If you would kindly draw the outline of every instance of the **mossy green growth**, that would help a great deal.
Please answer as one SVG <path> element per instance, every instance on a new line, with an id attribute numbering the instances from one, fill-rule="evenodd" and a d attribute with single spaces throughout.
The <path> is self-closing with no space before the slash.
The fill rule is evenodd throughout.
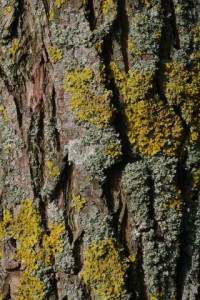
<path id="1" fill-rule="evenodd" d="M 48 49 L 49 57 L 50 55 L 50 60 L 53 64 L 60 61 L 62 58 L 62 50 L 58 48 L 57 48 L 54 46 L 50 46 Z"/>
<path id="2" fill-rule="evenodd" d="M 75 210 L 79 211 L 80 210 L 83 208 L 86 202 L 86 199 L 79 194 L 78 195 L 74 194 L 72 194 L 72 207 L 76 209 Z"/>
<path id="3" fill-rule="evenodd" d="M 67 72 L 65 78 L 64 86 L 64 90 L 72 94 L 71 96 L 69 104 L 77 119 L 85 121 L 94 124 L 100 128 L 105 125 L 108 125 L 111 119 L 114 110 L 110 103 L 110 91 L 105 89 L 101 84 L 101 90 L 95 88 L 95 80 L 101 83 L 104 79 L 98 72 L 94 73 L 90 66 L 83 69 L 77 69 Z"/>
<path id="4" fill-rule="evenodd" d="M 118 297 L 126 292 L 125 287 L 125 277 L 128 266 L 127 260 L 123 254 L 122 255 L 123 249 L 114 238 L 107 238 L 96 243 L 95 241 L 91 244 L 85 247 L 84 252 L 85 262 L 82 270 L 80 274 L 83 278 L 84 282 L 91 287 L 95 295 L 101 300 L 108 300 L 113 299 Z"/>
<path id="5" fill-rule="evenodd" d="M 125 100 L 125 112 L 128 123 L 127 128 L 129 140 L 132 146 L 134 146 L 143 154 L 147 156 L 152 156 L 156 154 L 160 151 L 163 151 L 171 155 L 175 155 L 180 145 L 183 129 L 181 121 L 174 111 L 172 107 L 163 103 L 159 96 L 154 93 L 152 81 L 154 76 L 146 71 L 141 73 L 137 70 L 126 73 L 119 70 L 115 63 L 110 63 L 112 75 L 116 84 Z"/>
<path id="6" fill-rule="evenodd" d="M 24 265 L 25 269 L 21 274 L 21 280 L 20 278 L 21 285 L 17 293 L 17 300 L 25 299 L 36 300 L 34 299 L 44 299 L 44 285 L 37 277 L 33 275 L 33 272 L 38 269 L 38 262 L 45 262 L 47 266 L 54 263 L 56 253 L 63 252 L 63 241 L 61 235 L 64 231 L 64 225 L 59 223 L 49 224 L 49 233 L 45 233 L 41 223 L 42 221 L 38 207 L 29 199 L 24 199 L 21 203 L 20 209 L 16 216 L 12 216 L 9 210 L 5 209 L 3 212 L 3 218 L 0 224 L 0 243 L 1 241 L 13 238 L 16 242 L 16 253 L 15 258 Z"/>

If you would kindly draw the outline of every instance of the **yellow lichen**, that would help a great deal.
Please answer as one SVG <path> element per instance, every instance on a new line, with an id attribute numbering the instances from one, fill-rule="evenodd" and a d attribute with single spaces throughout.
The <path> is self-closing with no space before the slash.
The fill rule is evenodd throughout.
<path id="1" fill-rule="evenodd" d="M 97 90 L 93 84 L 93 79 L 99 81 L 100 75 L 95 74 L 90 67 L 86 67 L 83 69 L 76 69 L 72 71 L 67 71 L 65 78 L 64 89 L 71 94 L 70 102 L 69 103 L 70 107 L 74 112 L 77 119 L 83 120 L 94 124 L 98 127 L 101 127 L 105 125 L 108 125 L 112 116 L 113 109 L 110 103 L 110 91 L 106 90 L 101 84 L 101 90 Z"/>
<path id="2" fill-rule="evenodd" d="M 131 144 L 136 146 L 142 154 L 149 156 L 155 155 L 157 153 L 162 150 L 171 155 L 176 154 L 181 142 L 181 140 L 183 129 L 181 122 L 178 116 L 175 115 L 173 108 L 165 106 L 161 100 L 155 98 L 155 99 L 142 100 L 136 103 L 131 105 L 127 105 L 126 112 L 129 124 L 128 127 L 128 134 L 129 140 Z"/>
<path id="3" fill-rule="evenodd" d="M 74 194 L 72 194 L 72 207 L 76 209 L 75 210 L 79 211 L 80 210 L 83 208 L 86 202 L 86 199 L 79 194 L 78 195 Z"/>
<path id="4" fill-rule="evenodd" d="M 3 212 L 3 218 L 1 222 L 0 223 L 0 259 L 2 256 L 2 247 L 1 242 L 9 235 L 9 231 L 8 228 L 12 220 L 12 216 L 9 210 L 4 209 Z"/>
<path id="5" fill-rule="evenodd" d="M 135 254 L 131 254 L 129 257 L 130 262 L 135 263 L 137 255 Z"/>
<path id="6" fill-rule="evenodd" d="M 96 47 L 97 51 L 100 55 L 102 52 L 102 41 L 98 41 L 98 43 L 97 41 L 95 45 Z"/>
<path id="7" fill-rule="evenodd" d="M 168 62 L 164 64 L 164 78 L 162 82 L 167 99 L 170 104 L 175 106 L 179 108 L 182 117 L 186 123 L 190 128 L 190 134 L 189 139 L 191 144 L 199 139 L 200 121 L 199 95 L 200 93 L 199 77 L 200 63 L 200 58 L 197 54 L 192 57 L 191 63 L 189 66 L 185 66 L 182 62 Z"/>
<path id="8" fill-rule="evenodd" d="M 129 40 L 128 41 L 127 46 L 129 51 L 135 55 L 136 56 L 142 56 L 142 52 L 139 50 L 137 48 L 133 42 Z"/>
<path id="9" fill-rule="evenodd" d="M 54 10 L 51 9 L 49 12 L 49 20 L 52 21 L 54 20 L 54 16 L 55 16 Z"/>
<path id="10" fill-rule="evenodd" d="M 115 0 L 102 0 L 102 10 L 103 14 L 109 14 L 107 13 L 117 14 L 116 5 Z"/>
<path id="11" fill-rule="evenodd" d="M 56 223 L 53 224 L 49 224 L 50 233 L 49 235 L 45 234 L 43 238 L 42 244 L 44 253 L 44 260 L 46 265 L 48 265 L 54 261 L 57 252 L 63 252 L 63 241 L 61 237 L 61 235 L 64 231 L 65 227 L 64 224 Z"/>
<path id="12" fill-rule="evenodd" d="M 151 1 L 149 0 L 145 0 L 145 5 L 147 8 L 151 7 Z"/>
<path id="13" fill-rule="evenodd" d="M 193 174 L 193 187 L 199 189 L 200 189 L 200 169 L 197 169 Z"/>
<path id="14" fill-rule="evenodd" d="M 11 64 L 14 64 L 15 62 L 15 58 L 16 54 L 19 49 L 20 44 L 19 39 L 15 38 L 16 39 L 13 39 L 11 46 L 8 50 L 9 55 L 11 56 L 10 61 Z"/>
<path id="15" fill-rule="evenodd" d="M 153 87 L 152 83 L 153 75 L 147 72 L 130 71 L 126 74 L 125 72 L 120 72 L 116 64 L 111 63 L 112 76 L 122 95 L 125 101 L 125 112 L 128 123 L 127 127 L 129 142 L 134 146 L 143 154 L 149 156 L 154 155 L 160 151 L 164 151 L 171 155 L 175 155 L 180 145 L 183 129 L 182 124 L 179 118 L 175 113 L 173 108 L 168 105 L 164 104 L 162 100 L 155 94 L 153 99 Z"/>
<path id="16" fill-rule="evenodd" d="M 112 238 L 107 238 L 98 242 L 93 242 L 89 246 L 85 246 L 84 253 L 85 260 L 83 268 L 80 274 L 83 278 L 84 282 L 91 287 L 97 297 L 101 300 L 107 300 L 117 298 L 126 292 L 125 287 L 125 275 L 128 267 L 127 264 L 127 260 L 122 254 L 123 248 Z"/>
<path id="17" fill-rule="evenodd" d="M 8 49 L 9 54 L 15 55 L 19 47 L 20 41 L 19 43 L 19 39 L 15 39 L 17 38 L 13 39 L 11 47 Z"/>
<path id="18" fill-rule="evenodd" d="M 0 105 L 0 110 L 2 113 L 5 121 L 8 122 L 8 117 L 6 109 L 4 105 L 2 105 L 4 104 Z"/>
<path id="19" fill-rule="evenodd" d="M 44 287 L 37 277 L 33 276 L 32 272 L 38 269 L 38 262 L 44 261 L 47 264 L 54 263 L 56 253 L 63 251 L 63 242 L 61 234 L 64 230 L 64 225 L 59 223 L 49 224 L 49 234 L 45 233 L 41 223 L 41 219 L 38 207 L 29 199 L 24 199 L 21 203 L 20 209 L 16 216 L 12 216 L 9 210 L 3 210 L 3 218 L 0 224 L 0 240 L 1 244 L 4 239 L 14 239 L 16 242 L 16 253 L 15 258 L 23 264 L 26 270 L 22 272 L 20 280 L 21 284 L 17 294 L 17 300 L 28 299 L 32 300 L 37 299 L 43 299 L 44 293 Z"/>
<path id="20" fill-rule="evenodd" d="M 12 6 L 7 6 L 3 11 L 3 15 L 6 16 L 12 11 Z"/>
<path id="21" fill-rule="evenodd" d="M 130 69 L 128 73 L 122 72 L 119 70 L 116 64 L 112 62 L 110 65 L 111 70 L 113 79 L 114 79 L 116 84 L 120 89 L 124 97 L 126 102 L 134 103 L 139 100 L 144 100 L 146 96 L 146 95 L 153 87 L 152 82 L 153 76 L 154 75 L 150 73 L 145 71 L 141 73 L 138 70 L 132 71 Z"/>
<path id="22" fill-rule="evenodd" d="M 196 47 L 200 47 L 200 24 L 197 24 L 194 29 L 193 40 L 193 42 Z"/>
<path id="23" fill-rule="evenodd" d="M 51 176 L 55 177 L 60 175 L 60 170 L 56 167 L 54 167 L 50 173 Z"/>
<path id="24" fill-rule="evenodd" d="M 20 281 L 20 285 L 19 290 L 14 294 L 16 295 L 15 300 L 44 300 L 45 293 L 44 290 L 44 284 L 40 281 L 38 277 L 31 274 L 26 270 L 22 272 L 21 271 Z"/>
<path id="25" fill-rule="evenodd" d="M 49 57 L 50 55 L 50 60 L 53 64 L 60 61 L 62 58 L 62 50 L 53 46 L 50 46 L 48 49 Z"/>
<path id="26" fill-rule="evenodd" d="M 46 161 L 45 164 L 49 172 L 49 175 L 53 177 L 59 176 L 60 175 L 60 171 L 57 167 L 53 167 L 53 162 L 51 161 Z"/>
<path id="27" fill-rule="evenodd" d="M 63 4 L 67 1 L 65 0 L 55 0 L 54 2 L 54 6 L 59 9 L 60 7 L 61 9 L 62 4 Z"/>
<path id="28" fill-rule="evenodd" d="M 175 195 L 173 199 L 171 199 L 171 201 L 167 203 L 163 203 L 163 208 L 169 208 L 174 209 L 178 211 L 181 209 L 183 203 L 181 195 L 181 191 L 177 188 L 176 187 L 174 193 Z"/>
<path id="29" fill-rule="evenodd" d="M 117 157 L 122 155 L 122 153 L 119 145 L 117 144 L 109 144 L 109 146 L 108 144 L 104 150 L 105 154 L 109 156 L 109 155 L 113 157 Z"/>
<path id="30" fill-rule="evenodd" d="M 155 291 L 154 296 L 152 293 L 150 296 L 150 300 L 166 300 L 167 299 L 164 293 L 164 292 L 159 291 Z"/>

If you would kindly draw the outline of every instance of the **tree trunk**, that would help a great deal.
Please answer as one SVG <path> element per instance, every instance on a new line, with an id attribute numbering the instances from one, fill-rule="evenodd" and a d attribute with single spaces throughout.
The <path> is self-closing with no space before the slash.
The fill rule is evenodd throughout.
<path id="1" fill-rule="evenodd" d="M 191 300 L 200 299 L 200 145 L 199 138 L 200 120 L 199 87 L 198 78 L 200 62 L 199 48 L 200 44 L 200 27 L 198 23 L 199 0 L 11 0 L 0 0 L 0 7 L 0 146 L 0 202 L 1 212 L 0 235 L 2 250 L 0 274 L 1 290 L 0 299 L 35 300 L 127 299 L 154 300 Z"/>

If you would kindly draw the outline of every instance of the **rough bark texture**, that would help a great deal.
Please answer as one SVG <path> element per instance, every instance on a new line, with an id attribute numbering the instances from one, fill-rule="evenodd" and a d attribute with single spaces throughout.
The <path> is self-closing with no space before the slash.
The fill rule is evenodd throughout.
<path id="1" fill-rule="evenodd" d="M 162 299 L 191 300 L 200 299 L 200 146 L 199 138 L 200 120 L 199 87 L 198 78 L 200 61 L 200 28 L 198 17 L 200 2 L 196 0 L 0 0 L 0 203 L 1 213 L 0 236 L 2 251 L 0 274 L 1 290 L 0 299 L 34 300 L 129 299 L 151 300 Z"/>

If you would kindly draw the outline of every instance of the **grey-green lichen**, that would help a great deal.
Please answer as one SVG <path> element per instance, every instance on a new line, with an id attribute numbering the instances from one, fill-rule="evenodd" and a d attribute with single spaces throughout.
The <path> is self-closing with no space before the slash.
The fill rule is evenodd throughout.
<path id="1" fill-rule="evenodd" d="M 127 203 L 128 210 L 130 214 L 132 221 L 134 225 L 132 235 L 133 239 L 137 239 L 142 231 L 147 229 L 152 226 L 152 221 L 150 218 L 150 189 L 149 185 L 150 177 L 145 163 L 141 161 L 133 163 L 128 163 L 123 173 L 122 179 L 122 183 L 125 191 L 128 196 Z"/>
<path id="2" fill-rule="evenodd" d="M 152 180 L 153 189 L 152 194 L 154 200 L 153 205 L 153 215 L 156 223 L 159 229 L 154 232 L 152 231 L 143 235 L 144 261 L 144 267 L 146 279 L 150 290 L 155 292 L 160 289 L 165 295 L 169 295 L 169 297 L 175 296 L 176 292 L 176 282 L 177 258 L 180 252 L 179 243 L 178 241 L 179 237 L 181 223 L 183 200 L 182 191 L 179 189 L 177 167 L 178 162 L 177 158 L 168 157 L 161 156 L 163 157 L 154 157 L 148 159 L 148 168 L 149 168 Z M 156 236 L 160 236 L 159 235 L 163 237 L 163 240 L 156 240 Z M 159 268 L 162 269 L 162 276 L 159 275 Z"/>
<path id="3" fill-rule="evenodd" d="M 17 135 L 12 127 L 8 117 L 6 108 L 2 101 L 0 104 L 0 138 L 1 142 L 0 151 L 0 170 L 1 168 L 0 177 L 0 183 L 1 187 L 5 186 L 5 190 L 3 199 L 4 203 L 10 202 L 18 204 L 25 195 L 25 191 L 20 186 L 16 184 L 16 177 L 15 179 L 16 174 L 12 171 L 16 168 L 14 168 L 18 155 L 20 155 L 22 150 L 24 147 L 24 143 L 22 139 L 17 132 Z M 8 162 L 10 157 L 13 157 L 11 165 L 13 170 L 9 172 L 7 170 Z"/>
<path id="4" fill-rule="evenodd" d="M 91 177 L 101 182 L 105 181 L 105 176 L 104 171 L 113 165 L 121 160 L 121 154 L 122 156 L 121 147 L 121 143 L 118 135 L 112 127 L 105 127 L 98 129 L 94 126 L 90 126 L 83 140 L 84 146 L 89 146 L 93 148 L 93 153 L 87 157 L 84 163 L 85 167 L 90 171 Z"/>
<path id="5" fill-rule="evenodd" d="M 88 211 L 87 214 L 81 214 L 79 215 L 79 219 L 81 226 L 84 231 L 84 235 L 83 238 L 84 244 L 91 244 L 93 240 L 97 242 L 108 237 L 112 237 L 114 233 L 113 230 L 112 225 L 113 219 L 111 215 L 107 212 L 106 211 L 104 215 L 101 213 L 100 215 L 100 210 L 94 205 L 92 205 Z"/>
<path id="6" fill-rule="evenodd" d="M 153 5 L 146 11 L 145 6 L 142 12 L 140 8 L 134 16 L 133 20 L 131 20 L 130 27 L 130 36 L 128 42 L 128 50 L 135 56 L 141 57 L 146 54 L 157 56 L 158 54 L 159 47 L 163 24 L 161 4 L 161 1 L 155 5 Z"/>

